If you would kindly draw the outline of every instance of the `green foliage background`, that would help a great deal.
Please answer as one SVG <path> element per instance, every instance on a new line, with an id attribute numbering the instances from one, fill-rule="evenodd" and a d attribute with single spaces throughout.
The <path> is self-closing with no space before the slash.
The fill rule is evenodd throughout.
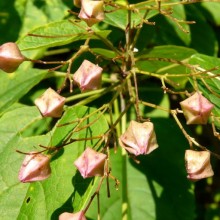
<path id="1" fill-rule="evenodd" d="M 58 219 L 59 214 L 65 211 L 72 212 L 78 211 L 85 207 L 97 186 L 98 178 L 83 180 L 73 165 L 73 161 L 81 154 L 86 146 L 95 145 L 95 141 L 80 142 L 74 143 L 64 148 L 51 162 L 52 174 L 50 178 L 44 181 L 28 184 L 20 183 L 17 177 L 24 155 L 16 153 L 16 149 L 26 152 L 39 149 L 38 144 L 58 146 L 74 127 L 74 123 L 64 127 L 53 126 L 52 131 L 48 132 L 48 128 L 51 123 L 48 119 L 44 121 L 32 101 L 50 86 L 57 88 L 60 84 L 60 80 L 55 79 L 53 74 L 49 74 L 45 68 L 26 62 L 15 73 L 7 74 L 0 72 L 0 202 L 1 220 L 25 219 L 36 220 Z M 158 109 L 150 109 L 143 106 L 144 117 L 150 117 L 155 126 L 159 148 L 150 155 L 138 157 L 140 164 L 136 164 L 133 160 L 123 156 L 119 146 L 116 154 L 110 150 L 112 173 L 121 183 L 117 191 L 114 186 L 114 181 L 110 181 L 111 197 L 107 198 L 105 183 L 101 189 L 100 195 L 101 203 L 101 220 L 122 219 L 124 215 L 123 210 L 124 205 L 128 207 L 128 213 L 127 218 L 133 220 L 165 220 L 219 219 L 219 200 L 220 192 L 217 188 L 218 176 L 201 182 L 195 185 L 187 180 L 184 164 L 184 152 L 188 147 L 188 143 L 174 121 L 167 113 L 162 112 Z M 177 27 L 176 23 L 154 11 L 148 14 L 147 20 L 156 21 L 156 26 L 144 25 L 136 45 L 138 52 L 136 65 L 140 70 L 161 74 L 169 73 L 178 74 L 187 72 L 185 67 L 172 64 L 168 62 L 148 61 L 143 59 L 150 57 L 156 57 L 180 60 L 187 60 L 191 64 L 198 64 L 206 70 L 220 65 L 219 54 L 220 28 L 220 3 L 210 3 L 206 2 L 190 5 L 179 5 L 174 8 L 173 16 L 180 19 L 195 20 L 196 24 L 183 24 L 183 28 L 190 31 L 188 35 Z M 72 0 L 9 0 L 0 2 L 0 27 L 1 33 L 0 44 L 10 41 L 17 42 L 22 52 L 28 57 L 34 59 L 44 58 L 51 54 L 48 47 L 60 48 L 68 54 L 76 51 L 82 41 L 87 38 L 85 31 L 67 21 L 68 16 L 67 9 L 73 9 Z M 93 36 L 94 41 L 91 47 L 91 51 L 112 59 L 116 54 L 96 39 L 108 38 L 116 48 L 124 39 L 124 33 L 127 23 L 125 10 L 119 10 L 112 13 L 108 13 L 103 23 L 92 28 L 96 35 Z M 140 97 L 144 100 L 168 108 L 175 106 L 179 104 L 162 91 L 159 83 L 154 80 L 145 80 L 140 86 Z M 96 102 L 91 102 L 87 106 L 77 105 L 75 101 L 67 108 L 62 118 L 54 123 L 59 124 L 65 123 L 84 116 L 90 113 L 100 106 L 100 102 L 104 102 L 110 98 L 111 94 L 107 94 Z M 108 117 L 103 116 L 91 126 L 89 131 L 83 130 L 75 134 L 76 138 L 100 135 L 108 129 Z M 206 97 L 215 104 L 214 114 L 219 115 L 219 98 L 209 92 L 200 81 L 199 87 Z M 67 34 L 74 34 L 74 36 L 57 38 L 38 38 L 27 36 L 26 33 L 58 35 Z M 86 214 L 87 219 L 96 219 L 98 213 L 95 200 Z M 206 81 L 213 91 L 219 94 L 219 80 L 215 77 Z M 182 77 L 178 89 L 191 88 L 188 78 Z M 197 199 L 203 197 L 207 188 L 211 191 L 204 203 L 199 203 Z M 207 144 L 213 151 L 219 151 L 215 147 L 215 142 L 210 138 Z M 137 25 L 141 18 L 133 12 L 132 19 Z M 194 133 L 202 140 L 208 136 L 204 130 L 202 134 Z M 64 59 L 67 54 L 57 53 L 56 58 Z M 213 160 L 214 168 L 218 171 L 219 161 Z M 130 120 L 135 117 L 131 110 L 127 116 Z M 98 116 L 94 114 L 89 120 L 93 120 Z M 213 74 L 220 74 L 219 70 L 214 70 Z M 81 62 L 80 58 L 75 64 L 76 66 Z M 193 126 L 192 133 L 196 131 Z M 84 55 L 89 59 L 90 55 Z"/>

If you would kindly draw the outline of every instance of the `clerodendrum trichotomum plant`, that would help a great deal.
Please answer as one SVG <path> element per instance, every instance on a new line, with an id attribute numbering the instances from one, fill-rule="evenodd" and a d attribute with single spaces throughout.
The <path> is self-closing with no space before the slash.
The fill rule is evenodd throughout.
<path id="1" fill-rule="evenodd" d="M 51 219 L 70 220 L 100 219 L 107 220 L 171 220 L 220 219 L 219 205 L 220 197 L 219 185 L 220 93 L 219 49 L 220 3 L 216 0 L 211 2 L 196 0 L 159 0 L 139 1 L 65 0 L 25 1 L 15 0 L 13 5 L 6 1 L 1 1 L 0 6 L 1 45 L 0 50 L 0 113 L 0 175 L 0 213 L 3 220 L 26 219 L 47 220 Z"/>

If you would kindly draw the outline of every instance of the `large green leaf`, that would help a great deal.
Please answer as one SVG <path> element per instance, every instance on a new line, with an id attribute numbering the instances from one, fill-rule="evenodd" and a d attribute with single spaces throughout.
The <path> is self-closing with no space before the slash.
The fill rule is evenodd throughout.
<path id="1" fill-rule="evenodd" d="M 216 57 L 218 50 L 218 43 L 214 32 L 212 27 L 209 24 L 207 20 L 208 20 L 201 11 L 196 5 L 187 5 L 186 8 L 187 19 L 189 20 L 193 20 L 197 23 L 193 25 L 190 25 L 190 30 L 191 42 L 189 46 L 193 48 L 199 52 L 199 53 L 203 53 L 207 55 L 215 55 Z"/>
<path id="2" fill-rule="evenodd" d="M 190 41 L 190 33 L 188 33 L 190 28 L 190 25 L 183 22 L 181 22 L 179 23 L 168 17 L 165 17 L 168 23 L 167 24 L 167 25 L 162 23 L 162 25 L 160 25 L 160 21 L 158 21 L 160 26 L 161 31 L 163 31 L 164 32 L 162 38 L 166 38 L 166 42 L 169 43 L 171 43 L 174 39 L 178 37 L 186 46 L 189 45 Z M 182 20 L 187 21 L 185 9 L 183 5 L 177 5 L 173 8 L 173 12 L 171 16 L 175 19 L 182 21 Z"/>
<path id="3" fill-rule="evenodd" d="M 220 6 L 219 2 L 202 2 L 201 4 L 202 8 L 201 6 L 202 12 L 207 16 L 205 17 L 209 20 L 208 21 L 215 23 L 218 27 L 220 24 L 220 17 L 219 12 L 220 10 Z"/>
<path id="4" fill-rule="evenodd" d="M 194 204 L 193 188 L 191 183 L 187 180 L 186 175 L 184 157 L 184 152 L 188 144 L 181 132 L 177 127 L 174 122 L 169 119 L 155 118 L 151 120 L 154 122 L 159 148 L 157 149 L 149 155 L 139 157 L 140 164 L 136 164 L 133 160 L 127 160 L 127 189 L 122 189 L 127 191 L 129 218 L 131 220 L 139 219 L 160 220 L 166 219 L 173 220 L 185 220 L 194 219 L 194 213 L 195 209 Z M 166 139 L 171 135 L 172 133 L 172 138 Z"/>
<path id="5" fill-rule="evenodd" d="M 0 119 L 1 137 L 0 151 L 1 153 L 0 161 L 2 165 L 1 170 L 0 186 L 2 191 L 0 196 L 1 206 L 1 216 L 4 220 L 19 219 L 57 219 L 60 213 L 67 211 L 77 211 L 85 207 L 87 200 L 88 202 L 90 192 L 94 186 L 92 179 L 84 180 L 79 174 L 73 164 L 74 160 L 78 157 L 87 146 L 94 146 L 97 140 L 86 141 L 72 143 L 63 149 L 53 158 L 51 163 L 52 173 L 51 177 L 45 181 L 28 184 L 19 183 L 17 177 L 20 165 L 24 156 L 15 152 L 15 148 L 26 152 L 35 150 L 39 144 L 46 146 L 59 146 L 69 133 L 79 123 L 74 123 L 61 127 L 55 127 L 54 131 L 49 135 L 26 137 L 22 137 L 22 132 L 36 120 L 42 118 L 36 107 L 22 107 L 8 112 Z M 88 123 L 95 122 L 91 126 L 73 134 L 72 138 L 80 138 L 101 135 L 107 130 L 108 126 L 103 116 L 96 120 L 97 116 L 96 113 L 85 121 L 80 127 L 87 125 Z M 68 108 L 64 115 L 59 122 L 59 124 L 67 123 L 86 116 L 91 113 L 94 109 L 81 106 Z"/>
<path id="6" fill-rule="evenodd" d="M 26 34 L 29 30 L 47 23 L 48 22 L 57 21 L 62 19 L 68 14 L 67 10 L 69 9 L 62 0 L 47 0 L 43 1 L 23 0 L 16 0 L 14 5 L 16 10 L 19 15 L 19 16 L 22 21 L 22 27 L 20 33 L 21 35 Z"/>
<path id="7" fill-rule="evenodd" d="M 0 1 L 0 31 L 5 34 L 0 37 L 0 44 L 11 41 L 14 42 L 18 39 L 18 37 L 26 34 L 32 29 L 52 21 L 57 21 L 62 19 L 68 14 L 67 10 L 70 8 L 66 5 L 68 2 L 69 6 L 71 3 L 66 1 L 58 0 L 32 1 L 34 0 L 11 0 L 7 1 Z M 36 58 L 37 55 L 32 53 L 34 55 L 28 55 L 29 58 Z M 39 56 L 40 51 L 38 51 Z"/>
<path id="8" fill-rule="evenodd" d="M 177 63 L 178 61 L 187 62 L 190 57 L 194 54 L 196 53 L 196 51 L 192 49 L 184 47 L 167 45 L 169 46 L 157 46 L 150 50 L 143 50 L 137 57 L 137 61 L 136 63 L 138 68 L 141 70 L 159 74 L 184 74 L 187 72 L 187 68 L 184 66 Z M 178 83 L 177 89 L 178 88 L 180 89 L 184 87 L 187 81 L 187 77 L 178 77 L 174 78 L 170 78 L 172 81 Z M 152 60 L 148 60 L 146 59 L 151 59 L 149 58 L 153 58 Z M 163 59 L 159 58 L 164 58 L 164 61 Z"/>
<path id="9" fill-rule="evenodd" d="M 7 74 L 1 71 L 0 74 L 0 88 L 1 86 L 0 95 L 0 112 L 1 112 L 5 111 L 8 107 L 17 101 L 30 90 L 30 89 L 41 81 L 47 73 L 47 72 L 48 71 L 44 70 L 35 69 L 31 68 L 24 71 L 22 68 L 17 71 L 13 73 L 9 74 Z"/>
<path id="10" fill-rule="evenodd" d="M 188 143 L 181 131 L 176 125 L 174 120 L 170 119 L 167 113 L 155 108 L 151 111 L 146 108 L 141 109 L 141 111 L 145 117 L 150 117 L 152 122 L 154 123 L 159 148 L 154 151 L 149 155 L 136 157 L 140 160 L 140 164 L 135 163 L 132 159 L 126 159 L 125 164 L 126 170 L 121 171 L 126 174 L 123 176 L 127 178 L 121 180 L 126 182 L 126 187 L 122 189 L 125 195 L 127 195 L 128 214 L 128 220 L 142 219 L 157 220 L 169 219 L 174 220 L 178 219 L 185 220 L 194 219 L 194 215 L 195 209 L 194 205 L 193 184 L 187 180 L 186 175 L 184 156 L 184 151 L 188 148 Z M 152 83 L 139 94 L 140 99 L 163 107 L 169 110 L 170 106 L 169 101 L 166 96 L 162 95 L 162 91 L 154 89 L 156 84 Z M 151 91 L 147 91 L 148 88 Z"/>
<path id="11" fill-rule="evenodd" d="M 105 16 L 104 22 L 111 25 L 119 28 L 123 30 L 125 30 L 127 26 L 128 20 L 128 11 L 124 9 L 120 9 L 109 13 L 106 13 Z M 131 11 L 131 21 L 132 21 L 131 25 L 136 27 L 137 26 L 142 22 L 142 17 L 144 16 L 145 12 L 145 10 L 143 10 L 137 11 L 139 10 L 135 11 L 136 12 Z M 149 19 L 159 13 L 156 11 L 150 11 L 146 17 L 145 19 Z M 115 9 L 111 7 L 106 7 L 106 11 L 110 11 Z"/>
<path id="12" fill-rule="evenodd" d="M 79 40 L 86 39 L 90 36 L 93 38 L 99 38 L 91 33 L 91 31 L 87 31 L 87 25 L 83 22 L 71 22 L 67 20 L 61 20 L 63 21 L 59 21 L 47 24 L 39 27 L 29 32 L 29 34 L 40 35 L 42 36 L 31 36 L 27 35 L 19 39 L 18 44 L 19 48 L 22 50 L 28 50 L 41 48 L 45 48 L 64 45 Z M 109 30 L 100 31 L 95 28 L 92 29 L 94 30 L 96 34 L 101 36 L 102 38 L 106 38 L 110 32 Z"/>
<path id="13" fill-rule="evenodd" d="M 182 22 L 187 20 L 186 15 L 186 11 L 183 5 L 179 4 L 181 5 L 176 5 L 174 6 L 171 14 L 169 14 L 169 7 L 165 6 L 160 9 L 164 12 L 161 14 L 159 14 L 152 19 L 155 23 L 155 26 L 148 26 L 147 29 L 148 33 L 145 34 L 150 35 L 154 36 L 150 39 L 151 44 L 161 45 L 161 44 L 165 45 L 169 44 L 171 45 L 188 46 L 190 43 L 191 39 L 190 32 L 188 33 L 190 25 L 184 22 Z M 172 4 L 171 2 L 179 2 L 176 0 L 175 0 L 168 1 Z"/>
<path id="14" fill-rule="evenodd" d="M 0 161 L 1 165 L 0 170 L 0 189 L 1 187 L 0 199 L 1 207 L 0 205 L 1 218 L 7 220 L 16 219 L 19 213 L 26 194 L 28 188 L 28 184 L 20 184 L 17 177 L 18 175 L 19 167 L 24 156 L 24 155 L 16 153 L 15 150 L 19 148 L 19 144 L 22 139 L 21 133 L 25 129 L 35 121 L 40 119 L 41 117 L 37 109 L 32 107 L 20 107 L 12 109 L 3 115 L 0 119 Z M 33 146 L 34 142 L 33 141 L 23 141 L 22 149 L 27 152 L 30 148 L 33 152 Z M 46 144 L 45 140 L 48 140 L 48 137 L 42 136 L 37 138 L 35 141 L 35 145 L 37 140 L 39 143 Z"/>
<path id="15" fill-rule="evenodd" d="M 174 5 L 171 16 L 174 18 L 172 19 L 164 15 L 159 14 L 152 19 L 156 22 L 156 26 L 147 26 L 147 28 L 144 27 L 142 30 L 146 30 L 144 40 L 148 40 L 144 45 L 148 43 L 148 46 L 157 45 L 172 45 L 187 46 L 196 50 L 201 53 L 204 53 L 210 55 L 217 55 L 218 47 L 218 42 L 212 27 L 208 21 L 212 20 L 213 16 L 215 16 L 210 13 L 203 13 L 204 10 L 201 10 L 201 8 L 198 4 L 190 5 L 181 6 L 183 5 Z M 179 24 L 187 31 L 190 33 L 186 33 L 179 28 L 177 22 L 173 20 L 175 20 L 176 19 L 180 20 Z M 186 24 L 181 21 L 195 21 L 195 24 Z M 219 11 L 213 7 L 213 12 L 214 10 Z M 179 1 L 173 0 L 172 1 L 178 2 Z M 169 4 L 168 2 L 163 4 Z M 166 7 L 161 9 L 167 9 Z M 151 37 L 149 40 L 149 35 Z M 212 7 L 210 4 L 210 8 Z"/>

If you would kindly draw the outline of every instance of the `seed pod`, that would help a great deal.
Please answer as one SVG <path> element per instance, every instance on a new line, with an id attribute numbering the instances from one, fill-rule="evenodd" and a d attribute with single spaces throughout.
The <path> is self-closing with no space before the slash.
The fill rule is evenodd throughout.
<path id="1" fill-rule="evenodd" d="M 88 147 L 82 154 L 74 163 L 74 164 L 77 168 L 81 174 L 83 178 L 86 178 L 96 176 L 103 176 L 104 174 L 104 168 L 105 160 L 107 157 L 105 154 L 97 152 L 94 150 Z"/>
<path id="2" fill-rule="evenodd" d="M 25 57 L 21 54 L 20 50 L 16 44 L 12 42 L 8 42 L 0 46 L 0 69 L 8 73 L 11 73 L 15 71 L 24 60 L 25 62 Z"/>
<path id="3" fill-rule="evenodd" d="M 156 139 L 156 135 L 154 131 L 154 127 L 153 123 L 149 122 L 140 123 L 132 120 L 124 134 L 121 135 L 119 139 L 120 145 L 124 148 L 130 153 L 135 155 L 148 154 L 150 153 L 157 148 L 158 148 L 157 140 Z"/>
<path id="4" fill-rule="evenodd" d="M 96 23 L 100 22 L 100 21 L 104 20 L 104 10 L 103 5 L 104 5 L 103 1 L 95 0 L 81 0 L 81 9 L 78 17 L 86 22 L 89 27 L 90 25 L 90 27 Z"/>
<path id="5" fill-rule="evenodd" d="M 82 92 L 94 90 L 99 89 L 101 86 L 101 74 L 103 69 L 97 65 L 94 64 L 87 60 L 84 60 L 80 67 L 79 68 L 74 74 L 73 79 L 78 85 L 80 89 Z"/>
<path id="6" fill-rule="evenodd" d="M 210 161 L 210 152 L 206 151 L 202 151 L 186 150 L 185 153 L 185 161 L 187 173 L 188 174 L 187 177 L 189 180 L 196 181 L 205 178 L 210 177 L 214 175 Z"/>
<path id="7" fill-rule="evenodd" d="M 26 155 L 19 172 L 19 180 L 24 183 L 28 182 L 32 182 L 39 181 L 43 180 L 49 177 L 51 173 L 50 162 L 50 157 L 46 155 L 40 154 L 42 153 L 37 153 L 33 154 L 34 152 L 33 152 L 27 155 Z"/>
<path id="8" fill-rule="evenodd" d="M 181 102 L 180 103 L 182 110 L 187 122 L 187 124 L 207 124 L 208 119 L 212 110 L 214 106 L 211 102 L 201 95 L 201 93 L 197 92 L 190 97 Z"/>
<path id="9" fill-rule="evenodd" d="M 61 117 L 63 111 L 63 107 L 65 103 L 65 98 L 61 96 L 51 88 L 48 88 L 40 97 L 35 100 L 35 105 L 37 106 L 43 117 L 52 117 L 57 118 Z"/>
<path id="10" fill-rule="evenodd" d="M 59 217 L 59 220 L 86 220 L 86 218 L 83 211 L 80 211 L 76 213 L 70 213 L 66 212 L 62 213 Z"/>

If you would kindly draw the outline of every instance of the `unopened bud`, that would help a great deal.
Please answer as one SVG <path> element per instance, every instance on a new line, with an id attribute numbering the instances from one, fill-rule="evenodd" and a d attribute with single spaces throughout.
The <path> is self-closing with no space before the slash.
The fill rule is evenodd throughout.
<path id="1" fill-rule="evenodd" d="M 202 151 L 186 150 L 185 153 L 185 161 L 187 173 L 187 178 L 193 181 L 196 181 L 205 178 L 210 177 L 214 175 L 210 161 L 210 152 L 206 151 Z"/>
<path id="2" fill-rule="evenodd" d="M 79 87 L 82 92 L 94 90 L 99 89 L 101 86 L 101 74 L 103 69 L 97 65 L 94 64 L 87 60 L 84 60 L 80 67 L 79 68 L 74 74 L 73 77 L 74 81 L 78 84 Z"/>
<path id="3" fill-rule="evenodd" d="M 86 22 L 88 26 L 91 26 L 103 20 L 104 20 L 104 14 L 103 1 L 97 0 L 81 0 L 81 9 L 78 17 Z"/>
<path id="4" fill-rule="evenodd" d="M 207 122 L 214 105 L 211 103 L 204 97 L 198 92 L 196 92 L 190 97 L 181 102 L 180 103 L 182 110 L 187 122 L 187 124 L 206 124 Z"/>
<path id="5" fill-rule="evenodd" d="M 105 160 L 107 157 L 105 154 L 97 152 L 94 150 L 88 147 L 82 154 L 74 163 L 74 164 L 77 168 L 81 174 L 83 178 L 86 178 L 96 176 L 103 176 L 104 174 L 104 168 Z"/>
<path id="6" fill-rule="evenodd" d="M 62 213 L 59 217 L 59 220 L 86 220 L 86 218 L 83 211 L 80 211 L 76 213 L 70 213 L 66 212 Z"/>
<path id="7" fill-rule="evenodd" d="M 51 88 L 48 88 L 40 97 L 35 100 L 35 105 L 37 106 L 43 117 L 52 117 L 57 118 L 61 117 L 63 111 L 63 107 L 65 103 L 65 98 L 61 96 Z"/>
<path id="8" fill-rule="evenodd" d="M 11 42 L 9 42 L 0 46 L 0 69 L 8 73 L 14 72 L 25 59 L 25 58 L 21 53 L 18 47 L 15 43 Z"/>
<path id="9" fill-rule="evenodd" d="M 45 179 L 49 177 L 51 173 L 50 162 L 50 157 L 42 154 L 40 153 L 36 153 L 32 152 L 26 156 L 23 162 L 19 172 L 19 179 L 20 181 L 25 183 L 27 182 L 31 182 L 40 181 Z"/>
<path id="10" fill-rule="evenodd" d="M 120 136 L 119 141 L 122 147 L 126 149 L 129 153 L 136 155 L 148 154 L 150 153 L 157 148 L 158 148 L 155 131 L 154 130 L 154 126 L 152 122 L 148 122 L 140 123 L 132 120 L 129 125 L 125 133 Z"/>

